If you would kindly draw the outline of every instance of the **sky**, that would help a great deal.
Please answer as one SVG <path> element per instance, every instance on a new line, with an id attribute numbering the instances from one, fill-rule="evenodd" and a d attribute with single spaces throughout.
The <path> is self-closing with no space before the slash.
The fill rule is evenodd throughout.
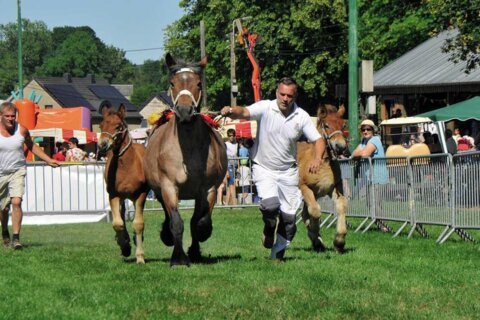
<path id="1" fill-rule="evenodd" d="M 97 37 L 101 39 L 105 44 L 114 46 L 125 51 L 127 59 L 136 64 L 141 64 L 148 59 L 158 59 L 164 55 L 163 48 L 164 43 L 163 38 L 164 29 L 169 25 L 184 15 L 183 9 L 179 8 L 179 0 L 21 0 L 21 17 L 34 21 L 43 21 L 51 31 L 56 26 L 90 26 L 96 33 Z M 17 23 L 17 0 L 0 0 L 0 24 Z"/>

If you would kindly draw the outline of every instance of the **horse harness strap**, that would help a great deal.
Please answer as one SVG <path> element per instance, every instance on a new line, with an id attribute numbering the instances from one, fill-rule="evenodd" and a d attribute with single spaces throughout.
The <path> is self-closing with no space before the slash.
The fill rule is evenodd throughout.
<path id="1" fill-rule="evenodd" d="M 123 155 L 130 146 L 132 143 L 132 139 L 128 130 L 128 126 L 126 124 L 124 128 L 124 129 L 120 131 L 116 131 L 116 132 L 112 134 L 108 132 L 102 131 L 101 134 L 104 134 L 108 136 L 113 140 L 116 141 L 119 134 L 122 134 L 127 133 L 127 135 L 129 139 L 129 141 L 126 146 L 122 148 L 119 152 L 117 156 L 119 157 Z"/>
<path id="2" fill-rule="evenodd" d="M 335 151 L 331 144 L 331 138 L 336 135 L 339 134 L 343 135 L 343 132 L 340 130 L 333 131 L 332 133 L 328 134 L 327 134 L 323 123 L 321 124 L 322 132 L 322 137 L 326 140 L 327 144 L 327 148 L 329 149 L 332 156 L 332 160 L 336 160 L 338 157 L 338 156 Z"/>
<path id="3" fill-rule="evenodd" d="M 179 98 L 183 96 L 187 96 L 193 101 L 194 105 L 194 112 L 196 113 L 198 106 L 199 106 L 202 95 L 202 91 L 200 89 L 199 93 L 198 98 L 197 100 L 190 91 L 185 89 L 181 90 L 177 95 L 177 96 L 173 97 L 172 89 L 170 86 L 169 90 L 169 94 L 173 99 L 173 108 L 170 108 L 175 112 L 178 102 Z M 197 73 L 191 68 L 182 68 L 176 72 L 175 71 L 175 75 L 184 72 Z"/>

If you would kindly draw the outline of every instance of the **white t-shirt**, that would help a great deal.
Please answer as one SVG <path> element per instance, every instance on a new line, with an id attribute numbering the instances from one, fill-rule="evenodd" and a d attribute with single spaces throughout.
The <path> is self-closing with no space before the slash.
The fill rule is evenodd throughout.
<path id="1" fill-rule="evenodd" d="M 232 143 L 229 141 L 225 141 L 227 157 L 228 159 L 237 158 L 238 156 L 238 143 Z M 237 166 L 236 162 L 238 161 L 236 160 L 229 160 L 229 165 L 236 167 Z"/>
<path id="2" fill-rule="evenodd" d="M 296 162 L 296 143 L 303 133 L 309 141 L 315 141 L 322 137 L 315 127 L 306 111 L 294 104 L 292 113 L 286 118 L 279 109 L 276 100 L 263 100 L 247 107 L 250 113 L 250 120 L 257 120 L 257 134 L 256 141 L 252 149 L 252 160 L 256 163 L 270 170 L 285 170 L 293 166 Z"/>

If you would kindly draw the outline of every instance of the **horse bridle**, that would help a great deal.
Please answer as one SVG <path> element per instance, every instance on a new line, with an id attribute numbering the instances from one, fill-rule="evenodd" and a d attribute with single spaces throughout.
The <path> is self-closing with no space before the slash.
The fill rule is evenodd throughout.
<path id="1" fill-rule="evenodd" d="M 124 123 L 122 123 L 123 127 L 123 130 L 118 130 L 116 131 L 112 134 L 108 132 L 102 131 L 101 134 L 104 134 L 110 137 L 114 142 L 115 143 L 118 141 L 120 136 L 122 136 L 121 140 L 122 142 L 125 137 L 124 133 L 127 133 L 129 140 L 129 141 L 126 146 L 121 149 L 118 154 L 118 156 L 122 156 L 132 143 L 132 139 L 130 135 L 128 130 L 128 126 Z"/>
<path id="2" fill-rule="evenodd" d="M 174 98 L 171 85 L 169 88 L 169 95 L 172 97 L 173 101 L 173 108 L 171 108 L 175 114 L 177 114 L 177 110 L 178 100 L 183 96 L 187 96 L 193 101 L 194 107 L 194 115 L 195 113 L 196 115 L 198 106 L 199 106 L 202 95 L 202 91 L 200 89 L 199 93 L 198 98 L 197 100 L 190 91 L 186 89 L 181 90 Z M 198 74 L 191 68 L 181 68 L 180 70 L 176 71 L 174 75 L 185 72 L 189 72 L 191 73 Z"/>
<path id="3" fill-rule="evenodd" d="M 323 121 L 319 124 L 321 124 L 321 128 L 322 130 L 321 134 L 322 136 L 326 141 L 328 150 L 329 150 L 332 156 L 332 160 L 334 160 L 338 159 L 338 155 L 331 143 L 331 141 L 332 137 L 338 134 L 341 134 L 343 137 L 343 132 L 340 130 L 333 131 L 332 133 L 328 134 L 327 133 L 325 128 L 325 124 Z"/>

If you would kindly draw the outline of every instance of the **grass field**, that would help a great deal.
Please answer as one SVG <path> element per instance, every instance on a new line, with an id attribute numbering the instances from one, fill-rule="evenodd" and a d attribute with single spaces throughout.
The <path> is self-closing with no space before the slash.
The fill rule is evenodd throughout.
<path id="1" fill-rule="evenodd" d="M 0 247 L 0 319 L 478 319 L 480 314 L 480 248 L 477 244 L 463 242 L 455 235 L 441 246 L 434 243 L 442 228 L 428 227 L 432 238 L 424 239 L 416 235 L 410 240 L 404 235 L 394 239 L 388 234 L 372 231 L 362 234 L 351 231 L 347 237 L 347 253 L 340 255 L 331 250 L 318 254 L 311 251 L 304 227 L 300 225 L 296 238 L 287 252 L 285 262 L 275 262 L 267 259 L 269 251 L 261 247 L 260 238 L 262 228 L 260 216 L 256 208 L 244 209 L 219 209 L 214 212 L 214 235 L 201 247 L 206 262 L 186 268 L 170 268 L 169 261 L 172 250 L 161 243 L 158 234 L 164 214 L 148 213 L 146 217 L 145 252 L 147 260 L 146 265 L 136 265 L 134 255 L 126 260 L 122 259 L 110 224 L 102 223 L 75 225 L 24 226 L 22 236 L 25 247 L 22 252 Z M 330 248 L 333 237 L 333 229 L 324 230 L 324 237 Z M 187 222 L 190 218 L 190 211 L 182 215 Z M 355 227 L 361 220 L 348 220 Z"/>

